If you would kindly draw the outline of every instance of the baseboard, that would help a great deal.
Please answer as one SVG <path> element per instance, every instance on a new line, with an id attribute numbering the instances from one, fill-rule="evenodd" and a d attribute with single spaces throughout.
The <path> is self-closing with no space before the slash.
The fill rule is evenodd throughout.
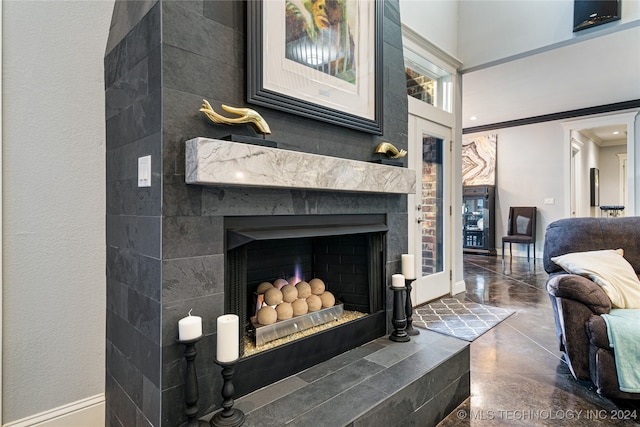
<path id="1" fill-rule="evenodd" d="M 101 427 L 105 425 L 105 394 L 100 394 L 95 396 L 84 399 L 46 411 L 12 422 L 3 425 L 3 427 Z"/>

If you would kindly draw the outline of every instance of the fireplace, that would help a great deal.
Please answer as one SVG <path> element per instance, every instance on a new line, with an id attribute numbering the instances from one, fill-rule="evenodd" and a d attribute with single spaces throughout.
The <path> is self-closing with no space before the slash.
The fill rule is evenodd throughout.
<path id="1" fill-rule="evenodd" d="M 385 254 L 387 226 L 385 214 L 354 214 L 350 215 L 315 215 L 237 216 L 225 218 L 225 312 L 237 314 L 240 319 L 242 333 L 240 339 L 241 358 L 238 375 L 247 377 L 238 380 L 239 387 L 238 394 L 244 394 L 305 369 L 331 357 L 386 334 L 385 291 Z M 293 282 L 321 279 L 335 298 L 339 313 L 349 313 L 354 319 L 322 331 L 293 340 L 272 348 L 247 355 L 245 349 L 247 342 L 256 343 L 256 289 L 260 283 L 296 277 Z M 298 325 L 305 324 L 304 318 L 315 313 L 292 318 L 291 323 Z M 278 330 L 277 325 L 287 321 L 277 321 L 272 330 Z M 259 342 L 258 348 L 265 345 Z M 337 311 L 331 311 L 333 317 Z"/>

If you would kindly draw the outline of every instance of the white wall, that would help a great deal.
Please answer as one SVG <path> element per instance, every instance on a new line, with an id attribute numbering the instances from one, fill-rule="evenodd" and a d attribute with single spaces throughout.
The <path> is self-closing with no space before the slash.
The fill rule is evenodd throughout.
<path id="1" fill-rule="evenodd" d="M 3 356 L 2 424 L 7 423 L 93 396 L 104 393 L 105 270 L 105 148 L 103 60 L 113 1 L 3 1 L 3 59 L 3 194 L 2 239 L 4 315 L 2 322 Z"/>
<path id="2" fill-rule="evenodd" d="M 595 217 L 599 215 L 599 208 L 591 206 L 590 193 L 590 168 L 599 168 L 600 162 L 599 156 L 600 152 L 599 147 L 592 139 L 577 131 L 571 131 L 571 137 L 582 144 L 579 156 L 579 164 L 577 167 L 578 173 L 576 179 L 580 183 L 577 187 L 577 194 L 576 217 Z"/>
<path id="3" fill-rule="evenodd" d="M 599 147 L 599 166 L 600 188 L 600 206 L 615 205 L 625 205 L 620 199 L 619 169 L 619 158 L 618 154 L 627 153 L 626 145 L 615 145 L 617 146 Z"/>
<path id="4" fill-rule="evenodd" d="M 573 0 L 462 0 L 459 8 L 458 35 L 459 46 L 458 47 L 459 57 L 463 59 L 465 69 L 478 66 L 533 50 L 564 42 L 587 38 L 599 33 L 606 32 L 640 18 L 640 3 L 636 0 L 622 0 L 621 9 L 621 20 L 575 33 L 573 33 Z"/>
<path id="5" fill-rule="evenodd" d="M 421 35 L 427 40 L 452 56 L 457 57 L 458 49 L 458 2 L 449 0 L 399 0 L 402 23 Z"/>
<path id="6" fill-rule="evenodd" d="M 512 61 L 489 68 L 463 74 L 463 124 L 464 128 L 508 121 L 632 100 L 640 98 L 640 25 L 629 29 Z M 470 116 L 477 116 L 477 121 L 471 121 Z"/>
<path id="7" fill-rule="evenodd" d="M 509 206 L 536 206 L 538 210 L 537 222 L 536 257 L 542 257 L 544 231 L 549 223 L 564 216 L 564 202 L 568 196 L 561 171 L 564 167 L 563 145 L 564 133 L 562 125 L 556 121 L 538 124 L 504 129 L 488 132 L 497 134 L 496 214 L 495 235 L 497 248 L 500 254 L 502 236 L 506 235 Z M 513 245 L 513 256 L 526 256 L 526 246 Z M 554 204 L 546 205 L 544 200 L 552 197 Z M 464 135 L 469 137 L 483 133 Z"/>

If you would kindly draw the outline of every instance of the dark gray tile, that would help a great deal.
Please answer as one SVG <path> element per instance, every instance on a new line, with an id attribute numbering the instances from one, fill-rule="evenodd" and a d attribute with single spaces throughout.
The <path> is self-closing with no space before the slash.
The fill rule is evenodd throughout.
<path id="1" fill-rule="evenodd" d="M 375 353 L 384 348 L 384 347 L 374 342 L 354 349 L 337 356 L 323 363 L 310 368 L 296 375 L 306 382 L 309 383 L 313 382 L 364 358 L 366 358 L 373 353 Z M 376 364 L 376 360 L 368 360 Z"/>
<path id="2" fill-rule="evenodd" d="M 127 307 L 128 311 L 127 318 L 128 322 L 132 325 L 142 334 L 151 341 L 159 346 L 161 345 L 160 339 L 161 317 L 161 306 L 160 302 L 149 298 L 129 288 L 127 300 Z"/>
<path id="3" fill-rule="evenodd" d="M 315 425 L 336 426 L 340 426 L 344 425 L 352 420 L 357 420 L 364 413 L 368 410 L 373 403 L 385 400 L 388 396 L 379 390 L 371 387 L 366 383 L 362 383 L 348 389 L 317 406 L 309 408 L 308 412 L 305 413 L 286 424 L 287 426 L 306 427 Z"/>
<path id="4" fill-rule="evenodd" d="M 202 256 L 187 258 L 172 259 L 163 261 L 162 292 L 163 299 L 162 300 L 164 304 L 200 297 L 213 294 L 221 294 L 224 290 L 224 276 L 220 273 L 224 271 L 224 255 L 218 254 L 219 255 Z"/>
<path id="5" fill-rule="evenodd" d="M 307 408 L 311 408 L 321 404 L 330 398 L 348 389 L 380 371 L 383 367 L 364 360 L 350 364 L 348 369 L 342 369 L 298 390 L 293 394 L 288 395 L 263 407 L 258 411 L 250 413 L 247 417 L 246 426 L 283 425 L 306 412 Z"/>
<path id="6" fill-rule="evenodd" d="M 107 245 L 116 248 L 133 252 L 154 258 L 160 258 L 161 252 L 160 238 L 161 222 L 161 217 L 147 217 L 114 215 L 106 215 L 107 231 Z"/>
<path id="7" fill-rule="evenodd" d="M 221 217 L 197 217 L 177 216 L 175 217 L 165 217 L 162 226 L 162 256 L 164 260 L 178 258 L 224 254 L 223 221 Z"/>

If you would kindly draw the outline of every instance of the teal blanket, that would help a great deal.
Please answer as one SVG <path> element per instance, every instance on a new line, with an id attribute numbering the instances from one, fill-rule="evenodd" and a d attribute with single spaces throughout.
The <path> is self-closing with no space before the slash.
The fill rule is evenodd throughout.
<path id="1" fill-rule="evenodd" d="M 607 331 L 610 345 L 614 350 L 616 366 L 620 390 L 625 392 L 640 393 L 640 326 L 640 309 L 612 309 L 610 313 L 602 315 L 607 325 Z"/>

